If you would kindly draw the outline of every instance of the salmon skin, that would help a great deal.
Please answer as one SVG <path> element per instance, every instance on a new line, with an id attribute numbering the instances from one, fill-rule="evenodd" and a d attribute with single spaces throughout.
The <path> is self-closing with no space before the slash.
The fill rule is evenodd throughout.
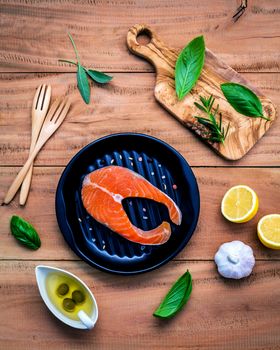
<path id="1" fill-rule="evenodd" d="M 167 242 L 171 234 L 171 228 L 169 223 L 164 221 L 157 227 L 149 231 L 142 230 L 131 223 L 122 205 L 122 199 L 129 197 L 137 197 L 150 199 L 163 204 L 168 208 L 170 218 L 175 225 L 180 225 L 182 220 L 182 215 L 180 210 L 172 199 L 136 172 L 120 166 L 108 166 L 92 172 L 85 176 L 82 187 L 81 195 L 83 204 L 88 213 L 96 220 L 109 228 L 123 237 L 133 242 L 145 245 L 158 245 Z"/>

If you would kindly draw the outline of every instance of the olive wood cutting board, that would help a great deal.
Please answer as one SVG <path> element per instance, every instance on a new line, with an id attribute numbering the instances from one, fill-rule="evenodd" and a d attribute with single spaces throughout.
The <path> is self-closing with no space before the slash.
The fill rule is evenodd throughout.
<path id="1" fill-rule="evenodd" d="M 206 49 L 205 62 L 202 72 L 196 84 L 191 91 L 180 101 L 177 97 L 175 90 L 175 82 L 174 78 L 175 66 L 179 51 L 168 47 L 160 40 L 152 29 L 145 25 L 137 24 L 129 29 L 127 37 L 127 43 L 128 47 L 131 52 L 148 60 L 155 66 L 156 72 L 156 83 L 154 92 L 156 100 L 185 126 L 193 131 L 201 138 L 206 128 L 200 124 L 194 116 L 199 116 L 206 117 L 194 104 L 194 102 L 200 102 L 199 95 L 208 98 L 211 94 L 215 99 L 214 107 L 219 106 L 219 110 L 222 114 L 224 128 L 230 123 L 229 131 L 224 143 L 213 143 L 205 140 L 218 154 L 227 159 L 232 160 L 236 160 L 242 158 L 267 131 L 276 118 L 276 110 L 271 101 L 267 98 L 254 86 L 237 72 L 222 61 L 208 49 Z M 264 116 L 270 118 L 270 122 L 260 118 L 247 117 L 237 112 L 226 100 L 219 85 L 226 82 L 234 82 L 239 83 L 248 87 L 258 95 L 263 106 Z M 150 42 L 146 44 L 139 44 L 136 37 L 140 34 L 144 34 L 150 38 Z"/>

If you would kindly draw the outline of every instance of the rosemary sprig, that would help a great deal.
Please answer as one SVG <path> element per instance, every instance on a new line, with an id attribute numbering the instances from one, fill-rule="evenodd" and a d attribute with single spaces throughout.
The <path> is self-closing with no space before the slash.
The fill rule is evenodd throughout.
<path id="1" fill-rule="evenodd" d="M 205 126 L 208 130 L 203 137 L 206 140 L 213 142 L 220 142 L 224 143 L 224 142 L 229 130 L 230 123 L 229 122 L 226 131 L 222 125 L 222 113 L 218 112 L 219 108 L 219 104 L 214 110 L 213 106 L 215 99 L 212 95 L 207 99 L 201 96 L 200 97 L 201 104 L 194 102 L 195 106 L 202 111 L 207 114 L 208 118 L 198 117 L 200 116 L 195 116 L 199 123 Z M 217 123 L 216 116 L 219 113 L 219 120 Z M 212 111 L 213 108 L 213 113 Z"/>

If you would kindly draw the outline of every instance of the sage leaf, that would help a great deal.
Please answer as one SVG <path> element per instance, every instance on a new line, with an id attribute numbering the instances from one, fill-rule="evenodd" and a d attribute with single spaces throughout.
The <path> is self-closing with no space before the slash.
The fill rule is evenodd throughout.
<path id="1" fill-rule="evenodd" d="M 164 299 L 156 310 L 153 314 L 155 317 L 164 318 L 168 318 L 172 317 L 181 310 L 188 300 L 190 296 L 192 289 L 192 279 L 191 274 L 187 271 L 176 281 L 167 294 Z"/>
<path id="2" fill-rule="evenodd" d="M 10 223 L 10 228 L 13 235 L 20 243 L 28 248 L 35 250 L 37 250 L 41 245 L 41 241 L 39 236 L 34 227 L 29 223 L 22 218 L 18 216 L 12 216 Z"/>
<path id="3" fill-rule="evenodd" d="M 176 94 L 181 101 L 185 95 L 191 90 L 197 81 L 201 73 L 204 64 L 205 54 L 205 45 L 203 36 L 199 36 L 192 40 L 181 52 L 176 62 L 175 71 L 175 82 Z"/>
<path id="4" fill-rule="evenodd" d="M 113 77 L 101 72 L 94 70 L 89 69 L 86 71 L 90 78 L 96 82 L 102 84 L 106 83 L 112 80 Z"/>
<path id="5" fill-rule="evenodd" d="M 267 120 L 271 120 L 263 115 L 263 110 L 262 105 L 257 95 L 252 91 L 246 87 L 240 84 L 234 83 L 225 83 L 221 85 L 221 89 L 225 97 L 231 106 L 238 112 L 246 116 L 253 117 L 255 118 L 260 117 Z"/>
<path id="6" fill-rule="evenodd" d="M 78 88 L 80 92 L 82 97 L 86 104 L 89 104 L 90 98 L 90 86 L 87 77 L 86 71 L 82 65 L 78 63 L 77 76 L 77 78 Z"/>
<path id="7" fill-rule="evenodd" d="M 81 95 L 83 99 L 86 104 L 89 104 L 90 98 L 90 85 L 87 76 L 88 76 L 93 80 L 99 83 L 103 84 L 108 82 L 114 78 L 110 76 L 98 71 L 89 69 L 88 71 L 81 63 L 78 51 L 75 43 L 73 38 L 69 32 L 68 35 L 74 50 L 77 62 L 71 61 L 73 60 L 63 59 L 59 59 L 60 62 L 64 62 L 72 64 L 77 66 L 77 85 Z"/>

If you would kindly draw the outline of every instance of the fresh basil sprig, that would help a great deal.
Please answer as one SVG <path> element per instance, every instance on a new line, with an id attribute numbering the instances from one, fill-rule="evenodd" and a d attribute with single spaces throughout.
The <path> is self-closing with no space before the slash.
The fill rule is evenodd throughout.
<path id="1" fill-rule="evenodd" d="M 175 71 L 175 80 L 176 94 L 181 101 L 185 95 L 192 89 L 199 77 L 201 73 L 204 64 L 205 54 L 205 45 L 203 36 L 199 36 L 192 40 L 181 52 L 176 62 Z"/>
<path id="2" fill-rule="evenodd" d="M 221 89 L 224 95 L 231 106 L 238 112 L 246 116 L 257 118 L 258 117 L 262 118 L 269 121 L 270 119 L 263 115 L 263 110 L 262 105 L 257 95 L 252 91 L 246 87 L 240 84 L 234 83 L 225 83 L 221 85 Z"/>
<path id="3" fill-rule="evenodd" d="M 10 228 L 13 235 L 21 244 L 31 249 L 36 250 L 41 246 L 41 241 L 39 236 L 34 227 L 29 223 L 22 218 L 18 216 L 12 216 L 10 223 Z"/>
<path id="4" fill-rule="evenodd" d="M 188 271 L 182 275 L 174 284 L 169 291 L 162 302 L 153 314 L 155 316 L 161 318 L 168 318 L 172 317 L 181 310 L 188 300 L 190 296 L 192 289 L 192 279 L 191 275 Z"/>
<path id="5" fill-rule="evenodd" d="M 69 60 L 59 59 L 60 62 L 64 62 L 72 64 L 77 66 L 77 85 L 81 95 L 85 103 L 89 104 L 90 98 L 90 87 L 89 82 L 87 78 L 87 76 L 94 81 L 98 83 L 103 84 L 109 82 L 113 77 L 101 72 L 94 70 L 85 68 L 81 63 L 80 60 L 78 52 L 74 41 L 70 33 L 68 33 L 68 35 L 72 44 L 76 56 L 77 62 L 71 61 Z"/>

